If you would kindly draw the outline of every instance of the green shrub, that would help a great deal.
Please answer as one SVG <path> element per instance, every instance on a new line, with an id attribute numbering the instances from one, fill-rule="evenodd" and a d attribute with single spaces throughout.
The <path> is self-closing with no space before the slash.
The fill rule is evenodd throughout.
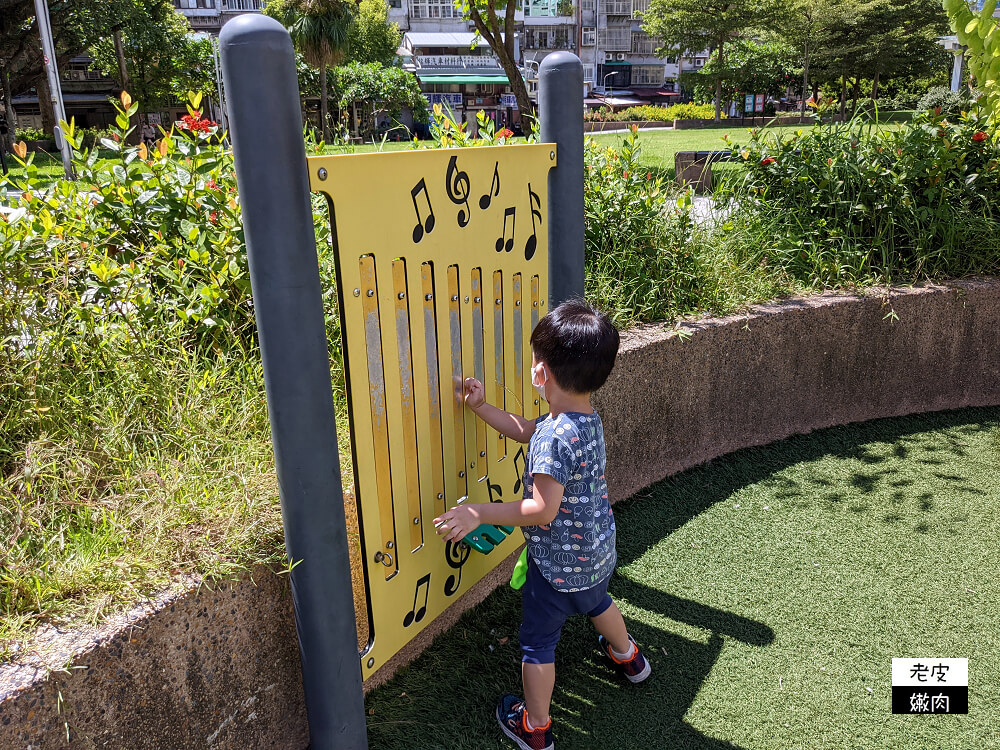
<path id="1" fill-rule="evenodd" d="M 747 147 L 734 149 L 744 167 L 720 194 L 736 200 L 736 220 L 764 245 L 768 259 L 801 281 L 822 286 L 861 282 L 953 277 L 971 273 L 992 273 L 1000 270 L 1000 211 L 994 197 L 1000 193 L 1000 142 L 974 117 L 955 123 L 928 112 L 897 129 L 881 129 L 874 125 L 819 125 L 804 134 L 776 139 L 756 131 Z"/>
<path id="2" fill-rule="evenodd" d="M 689 191 L 681 192 L 641 165 L 638 134 L 634 129 L 617 148 L 602 146 L 592 139 L 586 142 L 584 183 L 587 296 L 620 323 L 642 320 L 662 320 L 692 309 L 696 301 L 698 283 L 695 262 L 689 245 L 695 228 L 691 213 L 691 200 Z"/>
<path id="3" fill-rule="evenodd" d="M 929 90 L 917 103 L 916 109 L 921 111 L 936 110 L 940 108 L 938 113 L 947 117 L 958 117 L 962 112 L 971 108 L 973 102 L 963 91 L 953 92 L 948 87 L 936 87 Z"/>
<path id="4" fill-rule="evenodd" d="M 26 127 L 28 128 L 18 128 L 15 132 L 14 141 L 34 141 L 51 140 L 52 136 L 39 128 Z"/>

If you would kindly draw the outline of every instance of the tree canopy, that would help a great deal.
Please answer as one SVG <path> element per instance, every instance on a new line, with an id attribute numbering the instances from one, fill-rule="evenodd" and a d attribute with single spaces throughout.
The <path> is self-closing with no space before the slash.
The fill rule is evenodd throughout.
<path id="1" fill-rule="evenodd" d="M 384 0 L 361 0 L 357 9 L 348 39 L 348 60 L 360 63 L 370 63 L 375 62 L 391 67 L 396 59 L 396 52 L 402 40 L 402 33 L 397 24 L 388 22 L 388 6 Z"/>

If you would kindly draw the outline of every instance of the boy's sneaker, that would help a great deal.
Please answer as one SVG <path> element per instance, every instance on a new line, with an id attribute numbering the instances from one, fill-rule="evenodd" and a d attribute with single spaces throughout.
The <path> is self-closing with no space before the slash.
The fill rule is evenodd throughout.
<path id="1" fill-rule="evenodd" d="M 629 634 L 629 639 L 634 647 L 633 655 L 629 658 L 624 660 L 615 656 L 610 644 L 604 636 L 599 635 L 599 645 L 602 651 L 611 661 L 615 669 L 622 674 L 632 683 L 638 683 L 646 679 L 651 674 L 651 666 L 642 654 L 633 638 Z"/>
<path id="2" fill-rule="evenodd" d="M 523 750 L 554 750 L 554 744 L 551 718 L 546 726 L 531 730 L 527 730 L 527 714 L 523 700 L 511 694 L 506 694 L 500 698 L 496 711 L 497 719 L 503 732 Z"/>

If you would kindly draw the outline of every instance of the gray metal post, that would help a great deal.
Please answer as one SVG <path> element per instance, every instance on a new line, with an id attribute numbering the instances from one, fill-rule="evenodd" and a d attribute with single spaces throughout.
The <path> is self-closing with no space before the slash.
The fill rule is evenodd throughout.
<path id="1" fill-rule="evenodd" d="M 34 0 L 36 15 L 36 21 L 38 25 L 43 54 L 43 65 L 47 79 L 51 104 L 56 121 L 53 134 L 57 145 L 61 152 L 65 175 L 66 179 L 73 179 L 71 148 L 62 131 L 60 123 L 66 119 L 65 111 L 58 74 L 56 53 L 52 39 L 48 5 L 46 0 Z"/>
<path id="2" fill-rule="evenodd" d="M 566 299 L 584 296 L 584 255 L 583 70 L 581 60 L 570 52 L 560 51 L 548 55 L 539 66 L 539 91 L 538 95 L 541 141 L 558 145 L 557 167 L 550 171 L 548 182 L 549 210 L 548 234 L 549 244 L 549 311 Z"/>
<path id="3" fill-rule="evenodd" d="M 367 746 L 363 698 L 329 362 L 293 49 L 288 32 L 276 21 L 263 15 L 243 15 L 227 23 L 220 34 L 221 58 L 249 262 L 253 299 L 263 366 L 288 557 L 298 563 L 290 575 L 312 750 L 364 750 Z"/>

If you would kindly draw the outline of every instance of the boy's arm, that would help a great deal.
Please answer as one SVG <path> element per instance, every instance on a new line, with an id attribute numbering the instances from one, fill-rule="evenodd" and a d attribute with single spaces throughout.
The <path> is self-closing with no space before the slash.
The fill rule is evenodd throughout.
<path id="1" fill-rule="evenodd" d="M 465 403 L 476 415 L 503 435 L 522 443 L 528 443 L 535 430 L 535 421 L 503 410 L 486 403 L 483 385 L 479 380 L 470 377 L 465 380 Z"/>
<path id="2" fill-rule="evenodd" d="M 564 486 L 547 474 L 534 474 L 533 497 L 511 502 L 470 504 L 456 506 L 434 520 L 437 532 L 446 541 L 456 541 L 463 538 L 482 523 L 504 526 L 527 526 L 544 525 L 553 521 L 558 513 L 564 493 Z"/>

